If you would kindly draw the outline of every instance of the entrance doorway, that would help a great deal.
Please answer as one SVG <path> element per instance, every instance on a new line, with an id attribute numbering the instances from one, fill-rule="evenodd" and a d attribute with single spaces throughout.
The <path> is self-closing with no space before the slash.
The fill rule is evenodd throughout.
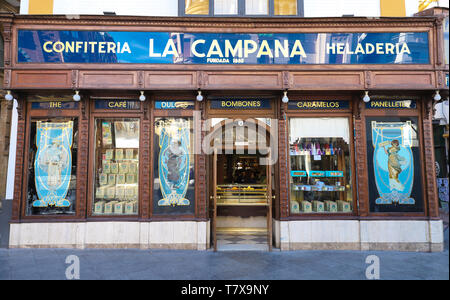
<path id="1" fill-rule="evenodd" d="M 212 243 L 215 251 L 230 250 L 255 250 L 272 251 L 272 167 L 270 163 L 270 148 L 266 146 L 259 146 L 247 141 L 227 143 L 227 146 L 214 148 L 214 153 L 212 159 L 212 184 L 210 188 L 211 193 L 212 221 L 211 231 L 212 235 Z M 249 130 L 245 136 L 256 134 Z"/>

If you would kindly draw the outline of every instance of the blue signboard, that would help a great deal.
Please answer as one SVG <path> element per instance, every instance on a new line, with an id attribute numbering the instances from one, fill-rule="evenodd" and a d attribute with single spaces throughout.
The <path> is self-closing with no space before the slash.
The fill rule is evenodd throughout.
<path id="1" fill-rule="evenodd" d="M 155 108 L 158 109 L 193 109 L 195 105 L 194 101 L 167 100 L 163 101 L 158 100 L 156 101 L 155 102 Z"/>
<path id="2" fill-rule="evenodd" d="M 289 101 L 288 104 L 288 109 L 299 109 L 306 110 L 327 109 L 349 109 L 349 101 L 339 100 L 303 100 L 297 101 L 293 100 L 295 101 Z"/>
<path id="3" fill-rule="evenodd" d="M 48 102 L 32 102 L 31 107 L 33 109 L 78 109 L 78 102 L 68 101 L 50 101 Z"/>
<path id="4" fill-rule="evenodd" d="M 295 171 L 291 171 L 291 177 L 307 177 L 307 172 L 305 171 L 301 171 L 297 170 Z"/>
<path id="5" fill-rule="evenodd" d="M 366 103 L 366 108 L 369 109 L 413 109 L 417 108 L 416 101 L 414 100 L 371 100 L 370 102 Z"/>
<path id="6" fill-rule="evenodd" d="M 212 109 L 234 109 L 238 110 L 259 109 L 271 109 L 271 99 L 263 99 L 259 98 L 255 99 L 225 98 L 215 98 L 213 99 L 209 99 L 210 107 Z"/>
<path id="7" fill-rule="evenodd" d="M 122 100 L 111 99 L 113 100 L 100 99 L 102 100 L 95 100 L 95 109 L 108 109 L 129 110 L 139 110 L 140 108 L 140 101 Z"/>
<path id="8" fill-rule="evenodd" d="M 164 32 L 94 31 L 18 30 L 17 62 L 22 63 L 111 63 L 182 64 L 259 64 L 263 65 L 278 64 L 430 64 L 428 32 L 348 33 L 189 33 Z"/>

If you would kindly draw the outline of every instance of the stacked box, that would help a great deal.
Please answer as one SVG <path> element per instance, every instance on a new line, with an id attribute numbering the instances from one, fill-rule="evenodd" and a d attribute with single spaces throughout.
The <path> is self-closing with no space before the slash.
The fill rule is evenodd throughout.
<path id="1" fill-rule="evenodd" d="M 103 199 L 105 196 L 104 191 L 105 193 L 105 189 L 103 187 L 100 187 L 96 188 L 96 198 L 99 199 Z"/>
<path id="2" fill-rule="evenodd" d="M 326 200 L 325 202 L 324 200 L 325 206 L 325 211 L 330 212 L 336 212 L 338 211 L 336 202 L 330 200 Z"/>
<path id="3" fill-rule="evenodd" d="M 100 173 L 102 174 L 99 174 L 99 181 L 100 185 L 107 185 L 108 183 L 108 174 L 104 173 Z"/>
<path id="4" fill-rule="evenodd" d="M 119 171 L 118 163 L 111 163 L 110 165 L 111 173 L 112 173 L 116 174 L 120 172 Z"/>
<path id="5" fill-rule="evenodd" d="M 137 210 L 137 201 L 128 201 L 125 205 L 125 213 L 128 214 L 132 214 L 136 212 Z"/>
<path id="6" fill-rule="evenodd" d="M 108 161 L 103 161 L 103 172 L 106 173 L 110 173 L 110 162 Z"/>
<path id="7" fill-rule="evenodd" d="M 108 184 L 111 185 L 115 185 L 116 183 L 116 175 L 114 174 L 108 174 Z"/>
<path id="8" fill-rule="evenodd" d="M 125 184 L 125 174 L 117 174 L 116 181 L 117 184 Z"/>
<path id="9" fill-rule="evenodd" d="M 124 213 L 125 203 L 126 202 L 116 202 L 114 206 L 114 213 L 117 214 L 122 214 Z"/>
<path id="10" fill-rule="evenodd" d="M 115 197 L 118 199 L 125 199 L 125 188 L 123 187 L 116 187 L 115 192 Z"/>
<path id="11" fill-rule="evenodd" d="M 134 149 L 126 149 L 126 159 L 133 159 L 134 157 Z"/>
<path id="12" fill-rule="evenodd" d="M 104 212 L 105 202 L 106 201 L 99 201 L 95 203 L 94 208 L 94 213 L 99 214 L 103 213 Z"/>
<path id="13" fill-rule="evenodd" d="M 291 213 L 295 214 L 296 213 L 300 213 L 300 206 L 298 202 L 293 200 L 291 200 Z"/>
<path id="14" fill-rule="evenodd" d="M 350 202 L 342 201 L 343 200 L 338 200 L 337 203 L 338 207 L 338 211 L 343 212 L 351 212 L 351 206 Z"/>
<path id="15" fill-rule="evenodd" d="M 122 160 L 123 158 L 123 149 L 116 149 L 115 152 L 115 159 L 118 160 Z"/>
<path id="16" fill-rule="evenodd" d="M 320 201 L 315 200 L 314 202 L 313 200 L 312 208 L 314 212 L 324 212 L 324 203 Z"/>
<path id="17" fill-rule="evenodd" d="M 114 155 L 113 152 L 114 154 L 114 150 L 112 149 L 107 149 L 105 153 L 105 159 L 108 160 L 112 160 Z"/>
<path id="18" fill-rule="evenodd" d="M 306 213 L 312 212 L 312 206 L 310 202 L 308 201 L 302 201 L 300 204 L 300 210 L 303 212 L 308 212 Z"/>
<path id="19" fill-rule="evenodd" d="M 114 206 L 117 201 L 111 201 L 107 203 L 104 206 L 104 213 L 107 214 L 113 213 L 114 209 Z"/>
<path id="20" fill-rule="evenodd" d="M 127 173 L 128 173 L 128 169 L 129 169 L 128 165 L 130 164 L 126 163 L 119 163 L 119 172 L 124 174 Z"/>
<path id="21" fill-rule="evenodd" d="M 107 187 L 106 190 L 106 198 L 109 199 L 114 199 L 115 197 L 115 187 Z"/>

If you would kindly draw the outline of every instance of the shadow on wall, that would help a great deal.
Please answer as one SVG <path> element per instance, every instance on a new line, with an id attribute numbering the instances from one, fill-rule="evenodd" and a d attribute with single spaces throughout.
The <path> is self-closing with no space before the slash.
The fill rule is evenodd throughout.
<path id="1" fill-rule="evenodd" d="M 9 222 L 11 218 L 12 208 L 12 202 L 13 201 L 0 199 L 1 203 L 0 208 L 0 248 L 7 248 L 9 244 Z"/>

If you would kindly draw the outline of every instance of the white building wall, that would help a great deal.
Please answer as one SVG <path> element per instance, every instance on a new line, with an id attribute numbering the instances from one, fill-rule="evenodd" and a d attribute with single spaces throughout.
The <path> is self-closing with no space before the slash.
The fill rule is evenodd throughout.
<path id="1" fill-rule="evenodd" d="M 20 3 L 20 14 L 28 14 L 29 2 L 29 0 L 21 0 Z"/>
<path id="2" fill-rule="evenodd" d="M 14 190 L 15 166 L 16 156 L 17 131 L 18 116 L 17 111 L 17 102 L 18 101 L 14 100 L 12 112 L 11 123 L 10 144 L 9 149 L 7 182 L 5 199 L 9 200 L 13 200 Z M 0 195 L 1 198 L 4 195 Z"/>
<path id="3" fill-rule="evenodd" d="M 380 17 L 380 0 L 363 0 L 365 1 L 357 0 L 304 0 L 304 7 L 305 17 L 340 17 L 343 15 L 366 16 L 371 17 Z"/>
<path id="4" fill-rule="evenodd" d="M 121 0 L 79 0 L 75 1 L 71 0 L 54 0 L 54 5 L 53 14 L 67 14 L 72 15 L 76 14 L 85 15 L 97 15 L 95 14 L 103 15 L 103 12 L 114 12 L 118 15 L 131 15 L 154 16 L 178 16 L 178 0 L 129 0 L 125 1 Z"/>

